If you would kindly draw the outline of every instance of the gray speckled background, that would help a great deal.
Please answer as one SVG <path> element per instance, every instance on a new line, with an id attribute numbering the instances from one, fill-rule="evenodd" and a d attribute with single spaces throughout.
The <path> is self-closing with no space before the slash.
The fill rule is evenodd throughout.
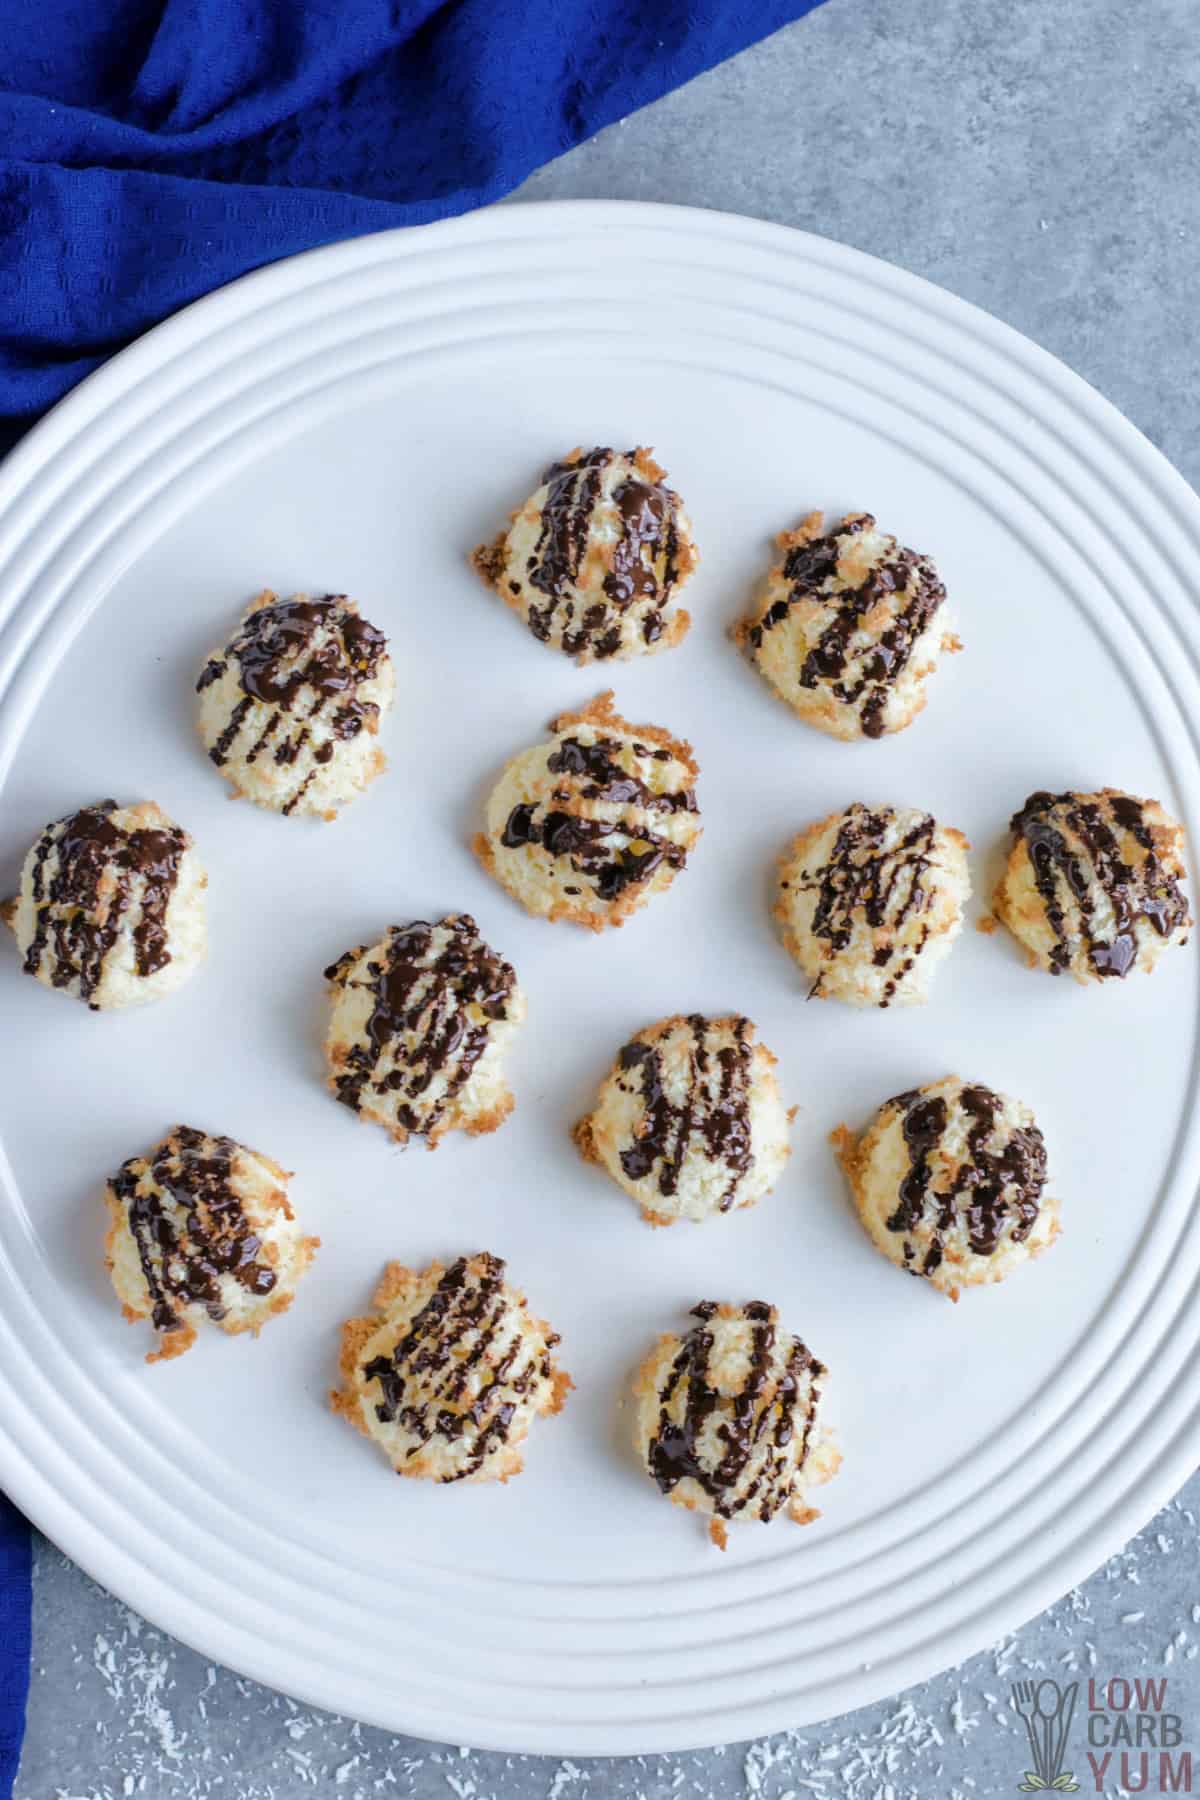
<path id="1" fill-rule="evenodd" d="M 830 0 L 819 12 L 537 173 L 516 198 L 633 197 L 728 209 L 811 229 L 892 260 L 982 305 L 1056 353 L 1106 393 L 1192 480 L 1200 483 L 1200 360 L 1196 260 L 1200 239 L 1200 0 Z M 806 1731 L 698 1755 L 579 1763 L 472 1753 L 403 1739 L 314 1713 L 207 1663 L 131 1615 L 43 1542 L 36 1551 L 34 1670 L 27 1741 L 15 1800 L 303 1800 L 314 1792 L 343 1799 L 478 1800 L 662 1799 L 690 1794 L 774 1800 L 983 1800 L 1014 1792 L 1028 1761 L 1023 1730 L 1007 1709 L 1011 1679 L 1027 1672 L 1164 1676 L 1200 1767 L 1200 1551 L 1193 1508 L 1200 1508 L 1199 1479 L 1125 1553 L 1015 1638 L 897 1699 Z M 1095 1792 L 1077 1724 L 1071 1759 L 1086 1792 Z M 1101 1791 L 1124 1795 L 1115 1759 Z"/>

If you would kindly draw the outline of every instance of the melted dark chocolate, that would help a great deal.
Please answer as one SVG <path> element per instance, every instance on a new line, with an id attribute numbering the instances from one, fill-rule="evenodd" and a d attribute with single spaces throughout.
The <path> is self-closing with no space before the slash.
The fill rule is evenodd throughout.
<path id="1" fill-rule="evenodd" d="M 353 1045 L 334 1086 L 339 1101 L 359 1112 L 367 1089 L 380 1096 L 396 1095 L 395 1122 L 410 1134 L 429 1134 L 466 1083 L 488 1043 L 492 1025 L 505 1019 L 516 982 L 515 971 L 484 943 L 471 916 L 449 916 L 436 928 L 423 920 L 388 932 L 383 956 L 361 967 L 362 949 L 349 952 L 325 971 L 327 979 L 341 986 L 369 988 L 373 1001 L 364 1043 Z M 431 1104 L 425 1096 L 438 1075 L 444 1082 L 443 1093 Z M 448 941 L 439 951 L 434 944 L 435 928 L 448 931 Z M 393 1065 L 382 1075 L 377 1072 L 385 1058 Z M 416 1041 L 410 1050 L 403 1040 L 411 1033 Z M 473 1020 L 472 1009 L 483 1015 Z"/>
<path id="2" fill-rule="evenodd" d="M 836 609 L 816 645 L 807 654 L 799 672 L 799 685 L 811 689 L 827 685 L 840 703 L 858 707 L 864 735 L 876 739 L 885 733 L 887 701 L 916 644 L 945 599 L 945 590 L 930 559 L 896 545 L 859 585 L 831 593 L 827 585 L 837 574 L 840 541 L 875 526 L 874 517 L 864 514 L 845 519 L 838 531 L 791 548 L 783 563 L 783 576 L 791 585 L 787 596 L 777 599 L 747 634 L 754 649 L 760 647 L 766 634 L 788 617 L 793 605 L 813 605 Z M 852 640 L 864 627 L 864 618 L 878 602 L 896 594 L 903 597 L 887 628 L 865 647 L 853 647 Z"/>
<path id="3" fill-rule="evenodd" d="M 597 448 L 572 462 L 553 463 L 543 474 L 542 482 L 549 490 L 543 505 L 539 538 L 527 567 L 528 582 L 556 603 L 566 586 L 576 581 L 583 563 L 592 513 L 599 495 L 602 473 L 614 455 L 608 448 Z M 531 613 L 531 629 L 542 638 L 548 637 L 554 610 L 553 604 L 537 622 Z"/>
<path id="4" fill-rule="evenodd" d="M 1135 964 L 1137 953 L 1136 923 L 1143 918 L 1164 938 L 1185 927 L 1189 919 L 1189 906 L 1176 875 L 1164 867 L 1146 818 L 1144 803 L 1132 796 L 1114 793 L 1086 796 L 1038 792 L 1030 796 L 1011 822 L 1012 830 L 1024 840 L 1047 920 L 1056 940 L 1049 957 L 1050 972 L 1058 976 L 1070 967 L 1073 937 L 1079 936 L 1098 978 L 1123 978 Z M 1093 881 L 1107 900 L 1112 916 L 1101 923 L 1091 892 Z M 1144 853 L 1135 863 L 1123 855 L 1119 832 L 1129 835 Z"/>
<path id="5" fill-rule="evenodd" d="M 847 810 L 827 862 L 822 868 L 802 871 L 796 887 L 817 894 L 810 931 L 838 954 L 849 947 L 856 923 L 863 919 L 871 929 L 898 933 L 906 920 L 928 908 L 930 897 L 922 882 L 932 858 L 937 828 L 932 816 L 922 814 L 893 849 L 885 848 L 895 816 L 888 809 L 873 811 L 857 802 Z M 926 940 L 926 931 L 904 956 L 886 985 L 880 1006 L 887 1008 L 898 986 L 912 968 Z M 900 954 L 900 944 L 894 941 L 876 948 L 872 959 L 876 967 L 885 968 Z M 809 996 L 819 993 L 822 980 L 819 976 Z"/>
<path id="6" fill-rule="evenodd" d="M 232 1167 L 240 1146 L 227 1137 L 215 1138 L 181 1125 L 171 1132 L 149 1160 L 134 1157 L 110 1181 L 110 1188 L 124 1208 L 151 1300 L 153 1324 L 163 1333 L 180 1329 L 188 1322 L 182 1315 L 187 1306 L 198 1303 L 217 1322 L 225 1316 L 220 1284 L 223 1278 L 231 1278 L 256 1297 L 272 1293 L 278 1278 L 269 1264 L 259 1259 L 261 1243 L 232 1186 Z M 147 1173 L 155 1186 L 148 1193 L 142 1189 Z"/>
<path id="7" fill-rule="evenodd" d="M 618 1058 L 619 1068 L 637 1083 L 643 1107 L 634 1143 L 620 1154 L 621 1165 L 631 1181 L 641 1181 L 657 1167 L 658 1191 L 666 1197 L 675 1194 L 684 1160 L 694 1147 L 727 1170 L 727 1183 L 720 1204 L 722 1212 L 733 1207 L 741 1180 L 752 1164 L 749 1095 L 752 1054 L 749 1022 L 743 1018 L 710 1021 L 696 1014 L 685 1020 L 689 1038 L 686 1095 L 680 1104 L 669 1099 L 662 1081 L 662 1046 L 636 1038 L 624 1047 Z M 725 1026 L 731 1026 L 735 1043 L 713 1046 L 709 1039 L 718 1037 Z"/>
<path id="8" fill-rule="evenodd" d="M 236 663 L 242 696 L 209 754 L 216 766 L 223 766 L 254 702 L 273 708 L 246 760 L 253 761 L 281 724 L 288 733 L 302 695 L 314 695 L 303 716 L 311 720 L 321 713 L 334 736 L 344 741 L 356 736 L 380 712 L 377 704 L 357 698 L 357 689 L 374 678 L 387 647 L 384 635 L 345 605 L 345 596 L 327 596 L 321 599 L 280 600 L 258 608 L 247 616 L 224 657 L 207 663 L 196 686 L 201 691 L 224 674 L 229 658 Z M 295 737 L 285 736 L 273 749 L 276 763 L 292 764 L 310 738 L 310 725 L 302 723 Z M 333 748 L 327 743 L 319 760 L 328 762 Z M 300 797 L 299 791 L 283 810 L 292 812 Z"/>
<path id="9" fill-rule="evenodd" d="M 931 1159 L 944 1138 L 950 1114 L 947 1102 L 942 1096 L 908 1092 L 887 1103 L 900 1110 L 911 1164 L 900 1186 L 896 1209 L 886 1222 L 887 1230 L 904 1235 L 903 1259 L 911 1274 L 930 1275 L 943 1263 L 945 1236 L 957 1226 L 964 1227 L 972 1253 L 983 1256 L 994 1253 L 1003 1238 L 1012 1243 L 1024 1242 L 1036 1223 L 1046 1176 L 1046 1151 L 1041 1132 L 1035 1126 L 1007 1129 L 1001 1118 L 1003 1101 L 994 1091 L 980 1084 L 963 1087 L 958 1100 L 970 1119 L 966 1151 L 951 1186 L 943 1191 L 934 1187 L 935 1177 L 945 1169 L 934 1170 Z M 922 1260 L 914 1237 L 919 1227 L 933 1227 Z M 1002 1134 L 998 1149 L 990 1146 L 998 1128 Z"/>
<path id="10" fill-rule="evenodd" d="M 678 540 L 675 496 L 662 485 L 631 477 L 614 489 L 613 496 L 623 523 L 623 535 L 615 547 L 611 568 L 604 581 L 604 591 L 621 612 L 642 601 L 650 603 L 641 623 L 643 640 L 649 644 L 656 642 L 664 630 L 661 608 L 669 598 L 678 577 Z M 661 552 L 662 560 L 661 582 L 655 565 Z"/>
<path id="11" fill-rule="evenodd" d="M 614 488 L 612 497 L 623 527 L 602 585 L 609 607 L 597 601 L 582 607 L 576 587 L 587 551 L 594 513 L 600 501 L 603 472 L 615 458 L 612 449 L 596 448 L 573 462 L 555 463 L 542 476 L 549 490 L 543 505 L 539 536 L 527 566 L 527 582 L 546 596 L 545 605 L 529 607 L 528 624 L 539 641 L 548 641 L 557 623 L 564 651 L 573 656 L 586 651 L 594 660 L 605 660 L 621 648 L 621 623 L 612 617 L 638 607 L 643 641 L 654 644 L 663 633 L 663 612 L 678 578 L 677 498 L 667 487 L 632 474 Z M 631 451 L 623 459 L 632 462 L 636 453 Z"/>
<path id="12" fill-rule="evenodd" d="M 619 749 L 619 743 L 602 740 L 587 745 L 576 738 L 565 738 L 548 758 L 547 766 L 551 773 L 580 778 L 579 792 L 582 799 L 620 805 L 637 804 L 652 814 L 697 810 L 694 793 L 690 787 L 672 793 L 656 794 L 638 775 L 627 772 L 615 758 L 613 751 Z M 655 760 L 669 760 L 671 752 L 661 747 L 652 753 L 643 746 L 633 745 L 635 754 Z"/>
<path id="13" fill-rule="evenodd" d="M 746 1377 L 735 1395 L 721 1394 L 711 1379 L 710 1359 L 715 1337 L 711 1325 L 719 1310 L 715 1302 L 703 1302 L 692 1310 L 699 1323 L 686 1334 L 660 1393 L 659 1423 L 647 1451 L 650 1473 L 665 1494 L 687 1477 L 696 1482 L 712 1502 L 715 1515 L 728 1520 L 740 1514 L 766 1521 L 793 1497 L 796 1469 L 803 1469 L 825 1370 L 797 1337 L 788 1340 L 784 1373 L 775 1381 L 770 1374 L 778 1330 L 776 1310 L 762 1302 L 749 1302 L 740 1313 L 751 1324 L 751 1349 Z M 715 1465 L 699 1441 L 713 1416 L 721 1419 L 716 1432 L 724 1450 Z M 800 1425 L 801 1441 L 795 1460 L 787 1453 Z M 801 1381 L 808 1376 L 807 1398 L 800 1398 Z"/>
<path id="14" fill-rule="evenodd" d="M 111 821 L 117 802 L 108 799 L 48 826 L 36 848 L 31 888 L 37 910 L 34 934 L 24 958 L 24 970 L 37 976 L 47 953 L 51 956 L 50 979 L 53 987 L 65 987 L 78 978 L 80 997 L 96 1010 L 92 998 L 102 978 L 105 959 L 118 940 L 124 918 L 136 896 L 138 915 L 132 934 L 137 974 L 147 977 L 170 963 L 166 915 L 188 840 L 179 828 L 123 830 Z M 57 853 L 57 866 L 47 885 L 44 868 L 52 851 Z"/>
<path id="15" fill-rule="evenodd" d="M 551 773 L 563 777 L 550 796 L 550 803 L 521 803 L 512 809 L 500 835 L 505 848 L 541 847 L 549 857 L 568 861 L 571 871 L 590 881 L 598 897 L 607 903 L 617 900 L 631 885 L 646 881 L 663 862 L 677 871 L 686 864 L 687 850 L 654 831 L 651 821 L 656 815 L 699 810 L 689 776 L 684 787 L 657 795 L 639 775 L 626 772 L 617 759 L 623 741 L 601 737 L 592 745 L 567 737 L 551 753 L 546 762 Z M 641 816 L 630 819 L 624 814 L 615 821 L 581 817 L 571 807 L 579 801 L 603 802 L 622 808 L 639 808 Z M 634 746 L 635 754 L 669 761 L 671 751 Z"/>
<path id="16" fill-rule="evenodd" d="M 514 1303 L 504 1286 L 505 1262 L 485 1252 L 472 1259 L 460 1258 L 444 1272 L 433 1295 L 413 1318 L 389 1355 L 373 1356 L 362 1368 L 363 1379 L 378 1382 L 380 1397 L 374 1409 L 381 1424 L 398 1422 L 416 1440 L 408 1455 L 415 1456 L 435 1435 L 449 1442 L 468 1440 L 470 1452 L 458 1472 L 440 1478 L 447 1483 L 477 1475 L 487 1457 L 505 1443 L 518 1405 L 538 1384 L 552 1379 L 550 1352 L 559 1339 L 551 1333 L 527 1346 L 513 1319 Z M 477 1369 L 487 1373 L 469 1407 L 462 1405 L 469 1383 Z M 498 1355 L 498 1341 L 511 1329 L 513 1342 Z"/>

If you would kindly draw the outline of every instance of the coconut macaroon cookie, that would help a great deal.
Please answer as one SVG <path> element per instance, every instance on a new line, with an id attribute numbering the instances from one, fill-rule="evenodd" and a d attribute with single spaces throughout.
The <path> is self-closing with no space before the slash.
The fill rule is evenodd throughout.
<path id="1" fill-rule="evenodd" d="M 635 1377 L 635 1449 L 645 1470 L 674 1504 L 709 1515 L 712 1542 L 725 1549 L 727 1520 L 770 1520 L 782 1511 L 803 1525 L 820 1515 L 806 1504 L 806 1489 L 830 1479 L 842 1458 L 818 1417 L 827 1371 L 800 1339 L 782 1330 L 776 1308 L 758 1300 L 737 1308 L 705 1300 L 691 1311 L 697 1322 L 685 1335 L 662 1335 Z"/>
<path id="2" fill-rule="evenodd" d="M 774 1071 L 776 1059 L 755 1036 L 755 1027 L 745 1018 L 733 1016 L 711 1019 L 693 1015 L 668 1019 L 646 1028 L 623 1047 L 600 1090 L 595 1110 L 576 1125 L 574 1135 L 583 1157 L 599 1164 L 642 1209 L 643 1217 L 653 1225 L 670 1225 L 678 1219 L 703 1220 L 713 1215 L 752 1205 L 771 1190 L 787 1162 L 790 1116 L 783 1103 Z"/>
<path id="3" fill-rule="evenodd" d="M 698 563 L 689 520 L 678 497 L 664 482 L 665 474 L 645 448 L 623 453 L 599 447 L 584 454 L 579 448 L 545 471 L 540 487 L 512 517 L 511 527 L 493 543 L 476 549 L 471 559 L 480 574 L 524 620 L 535 637 L 573 657 L 580 664 L 609 659 L 625 660 L 679 643 L 690 625 L 688 613 L 672 605 Z"/>
<path id="4" fill-rule="evenodd" d="M 837 528 L 825 533 L 822 514 L 816 511 L 776 540 L 784 554 L 769 574 L 754 612 L 739 624 L 734 635 L 774 690 L 803 720 L 843 740 L 875 738 L 904 729 L 925 705 L 924 685 L 943 652 L 962 648 L 948 621 L 945 589 L 930 558 L 905 548 L 878 528 L 871 514 L 848 514 Z"/>
<path id="5" fill-rule="evenodd" d="M 908 808 L 872 808 L 856 803 L 843 812 L 831 814 L 799 834 L 781 859 L 778 896 L 774 911 L 786 947 L 811 985 L 809 997 L 834 998 L 859 1006 L 912 1005 L 926 1001 L 932 976 L 960 931 L 970 888 L 966 839 L 958 831 L 940 826 L 929 814 Z"/>
<path id="6" fill-rule="evenodd" d="M 46 985 L 66 991 L 95 1010 L 113 1010 L 161 999 L 183 985 L 206 955 L 207 937 L 204 892 L 208 880 L 191 838 L 152 801 L 121 808 L 109 798 L 47 825 L 25 859 L 18 894 L 1 910 L 16 939 L 24 970 Z"/>
<path id="7" fill-rule="evenodd" d="M 1059 1202 L 1044 1195 L 1047 1150 L 1030 1108 L 983 1085 L 948 1077 L 886 1101 L 860 1139 L 841 1126 L 832 1137 L 864 1226 L 879 1250 L 900 1268 L 925 1279 L 957 1301 L 961 1287 L 996 1282 L 1049 1246 L 1059 1232 Z"/>
<path id="8" fill-rule="evenodd" d="M 1011 820 L 1014 841 L 1003 876 L 994 894 L 993 911 L 1024 947 L 1030 963 L 1057 975 L 1068 973 L 1084 983 L 1125 977 L 1132 969 L 1152 970 L 1169 943 L 1184 943 L 1192 922 L 1188 900 L 1178 884 L 1187 875 L 1183 859 L 1184 829 L 1157 803 L 1108 788 L 1090 794 L 1037 792 Z"/>
<path id="9" fill-rule="evenodd" d="M 480 1135 L 498 1129 L 513 1108 L 513 1098 L 503 1078 L 503 1058 L 527 1008 L 513 969 L 483 941 L 470 915 L 450 915 L 434 925 L 421 920 L 405 927 L 392 926 L 377 943 L 349 951 L 324 972 L 332 987 L 332 1007 L 325 1047 L 331 1087 L 337 1098 L 361 1116 L 380 1124 L 402 1145 L 413 1135 L 423 1135 L 430 1149 L 451 1129 Z"/>
<path id="10" fill-rule="evenodd" d="M 209 658 L 198 680 L 200 732 L 210 758 L 239 795 L 286 815 L 298 813 L 331 818 L 376 778 L 387 760 L 374 744 L 381 716 L 393 704 L 394 672 L 384 635 L 360 616 L 357 606 L 344 596 L 281 598 L 265 589 L 248 609 L 233 640 Z"/>
<path id="11" fill-rule="evenodd" d="M 177 1357 L 194 1343 L 198 1326 L 210 1319 L 228 1333 L 257 1332 L 275 1315 L 287 1310 L 320 1239 L 302 1236 L 285 1190 L 291 1175 L 271 1159 L 227 1138 L 177 1125 L 149 1154 L 129 1159 L 108 1182 L 105 1195 L 111 1221 L 106 1243 L 107 1265 L 127 1319 L 149 1319 L 159 1336 L 159 1347 L 146 1357 L 149 1362 Z"/>
<path id="12" fill-rule="evenodd" d="M 381 1448 L 398 1474 L 442 1482 L 507 1480 L 524 1466 L 521 1447 L 536 1416 L 558 1413 L 573 1382 L 555 1365 L 551 1353 L 560 1340 L 545 1322 L 531 1317 L 525 1299 L 505 1281 L 506 1263 L 490 1253 L 479 1253 L 446 1267 L 436 1261 L 420 1272 L 390 1263 L 374 1298 L 375 1313 L 344 1324 L 340 1365 L 344 1387 L 331 1395 L 331 1405 Z"/>
<path id="13" fill-rule="evenodd" d="M 695 791 L 698 770 L 690 745 L 653 726 L 631 725 L 614 713 L 610 691 L 579 713 L 566 713 L 551 722 L 552 739 L 512 758 L 486 804 L 486 830 L 473 841 L 479 860 L 529 912 L 552 920 L 567 919 L 596 930 L 621 923 L 649 897 L 669 886 L 701 834 Z"/>

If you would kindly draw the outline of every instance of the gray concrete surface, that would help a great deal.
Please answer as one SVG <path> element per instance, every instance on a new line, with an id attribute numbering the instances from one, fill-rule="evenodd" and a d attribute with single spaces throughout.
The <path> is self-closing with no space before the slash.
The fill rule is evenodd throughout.
<path id="1" fill-rule="evenodd" d="M 1059 355 L 1113 399 L 1194 482 L 1200 482 L 1200 333 L 1196 329 L 1196 259 L 1200 230 L 1200 4 L 1193 0 L 832 0 L 814 15 L 538 173 L 515 198 L 640 197 L 734 210 L 815 230 L 897 262 L 983 305 Z M 35 1668 L 18 1800 L 112 1800 L 133 1794 L 182 1800 L 303 1800 L 310 1794 L 419 1800 L 640 1800 L 698 1793 L 719 1800 L 986 1800 L 1015 1791 L 1028 1762 L 1024 1732 L 1007 1707 L 1012 1679 L 1030 1673 L 1164 1677 L 1200 1770 L 1200 1566 L 1196 1526 L 1199 1479 L 1158 1520 L 1086 1586 L 996 1649 L 897 1699 L 808 1731 L 701 1755 L 578 1764 L 476 1754 L 405 1740 L 313 1713 L 206 1663 L 132 1616 L 43 1543 L 38 1548 L 35 1593 Z M 1076 1729 L 1074 1765 L 1086 1792 L 1096 1792 Z M 1127 1791 L 1115 1758 L 1100 1788 L 1112 1797 Z"/>

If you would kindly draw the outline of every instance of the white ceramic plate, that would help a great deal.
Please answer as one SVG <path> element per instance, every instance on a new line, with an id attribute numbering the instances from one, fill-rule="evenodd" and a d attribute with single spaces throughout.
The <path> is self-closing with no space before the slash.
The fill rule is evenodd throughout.
<path id="1" fill-rule="evenodd" d="M 0 1478 L 35 1520 L 111 1590 L 212 1657 L 338 1712 L 439 1739 L 527 1751 L 622 1752 L 699 1746 L 811 1721 L 884 1695 L 980 1648 L 1079 1581 L 1150 1516 L 1192 1468 L 1198 1443 L 1197 948 L 1172 952 L 1156 977 L 1087 991 L 1027 971 L 1007 939 L 965 931 L 925 1010 L 881 1014 L 810 1004 L 767 919 L 772 859 L 799 825 L 855 798 L 921 805 L 968 832 L 982 888 L 1012 811 L 1033 788 L 1114 784 L 1162 798 L 1200 842 L 1196 628 L 1200 503 L 1150 446 L 1085 384 L 998 323 L 909 276 L 824 241 L 732 217 L 640 206 L 571 204 L 504 210 L 328 249 L 263 272 L 192 308 L 119 358 L 62 405 L 0 472 L 0 888 L 45 820 L 103 795 L 156 798 L 194 833 L 211 872 L 211 955 L 204 973 L 169 1003 L 127 1016 L 99 1017 L 25 979 L 1 945 L 3 1211 L 0 1217 Z M 363 1308 L 382 1263 L 491 1247 L 558 1328 L 579 1391 L 533 1435 L 526 1473 L 504 1489 L 404 1484 L 326 1408 L 340 1319 Z M 772 1299 L 827 1363 L 845 1463 L 814 1526 L 740 1527 L 724 1557 L 633 1466 L 621 1396 L 647 1342 L 707 1296 Z M 612 680 L 626 716 L 664 723 L 697 745 L 705 838 L 671 892 L 605 939 L 527 919 L 468 853 L 483 794 L 503 759 Z M 321 1090 L 322 967 L 387 924 L 467 908 L 519 970 L 531 1011 L 512 1069 L 519 1110 L 497 1137 L 400 1154 Z M 848 747 L 801 727 L 768 693 L 725 638 L 778 531 L 815 506 L 863 509 L 940 562 L 968 648 L 934 677 L 928 710 L 902 737 Z M 331 828 L 231 805 L 194 739 L 192 681 L 245 599 L 262 586 L 349 591 L 391 636 L 400 678 L 387 776 Z M 101 1178 L 179 1118 L 249 1141 L 299 1171 L 294 1197 L 325 1245 L 293 1311 L 254 1343 L 213 1332 L 176 1365 L 144 1367 L 145 1331 L 123 1324 L 101 1267 Z M 900 1089 L 953 1070 L 1027 1098 L 1043 1123 L 1066 1224 L 1060 1245 L 1005 1286 L 950 1305 L 879 1258 L 848 1210 L 826 1135 Z M 682 649 L 598 675 L 539 647 L 465 565 L 553 455 L 595 443 L 654 444 L 692 512 L 704 562 L 686 598 L 696 624 Z M 801 1105 L 787 1177 L 755 1212 L 657 1233 L 572 1149 L 567 1132 L 631 1028 L 687 1009 L 746 1011 L 778 1054 L 786 1096 Z"/>

